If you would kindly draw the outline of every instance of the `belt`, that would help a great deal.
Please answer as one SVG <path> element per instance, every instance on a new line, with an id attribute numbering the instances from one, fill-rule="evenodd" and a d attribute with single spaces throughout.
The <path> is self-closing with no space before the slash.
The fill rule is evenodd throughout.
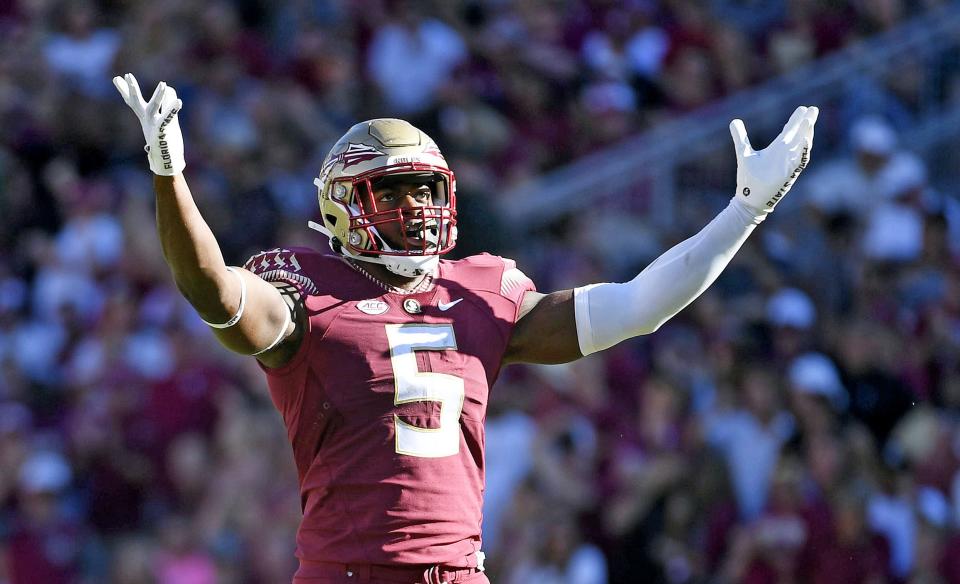
<path id="1" fill-rule="evenodd" d="M 454 584 L 469 576 L 478 572 L 478 568 L 460 568 L 437 565 L 427 565 L 395 566 L 371 564 L 345 564 L 333 562 L 318 562 L 301 560 L 298 575 L 307 577 L 312 576 L 318 577 L 327 576 L 345 576 L 356 579 L 357 582 L 366 582 L 372 580 L 380 580 L 408 584 Z"/>

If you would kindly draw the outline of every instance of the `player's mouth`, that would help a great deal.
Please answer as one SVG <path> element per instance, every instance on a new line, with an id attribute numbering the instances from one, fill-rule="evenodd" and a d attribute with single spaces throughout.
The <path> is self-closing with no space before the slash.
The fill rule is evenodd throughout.
<path id="1" fill-rule="evenodd" d="M 436 220 L 413 220 L 404 223 L 404 234 L 408 249 L 411 247 L 424 249 L 432 249 L 437 247 L 439 239 L 439 227 Z"/>

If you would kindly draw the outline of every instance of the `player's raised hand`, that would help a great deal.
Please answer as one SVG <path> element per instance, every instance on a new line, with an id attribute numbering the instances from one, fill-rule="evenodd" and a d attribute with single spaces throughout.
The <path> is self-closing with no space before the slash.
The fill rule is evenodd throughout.
<path id="1" fill-rule="evenodd" d="M 175 89 L 162 82 L 158 84 L 149 101 L 144 100 L 138 83 L 135 77 L 129 73 L 122 77 L 118 76 L 113 78 L 113 83 L 127 104 L 137 116 L 141 124 L 146 144 L 145 148 L 151 170 L 157 175 L 172 176 L 181 173 L 185 167 L 184 146 L 182 135 L 177 116 L 183 104 L 177 97 Z"/>
<path id="2" fill-rule="evenodd" d="M 800 106 L 796 109 L 778 136 L 763 150 L 755 151 L 751 145 L 742 120 L 736 118 L 729 124 L 736 150 L 737 160 L 737 190 L 736 197 L 754 211 L 769 213 L 790 189 L 798 176 L 807 165 L 812 147 L 814 128 L 819 112 L 817 107 Z"/>

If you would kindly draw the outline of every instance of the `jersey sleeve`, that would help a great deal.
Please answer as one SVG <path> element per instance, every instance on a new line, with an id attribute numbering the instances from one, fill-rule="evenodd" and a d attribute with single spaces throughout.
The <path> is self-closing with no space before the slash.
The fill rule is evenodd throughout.
<path id="1" fill-rule="evenodd" d="M 318 271 L 316 251 L 305 249 L 288 249 L 276 248 L 255 254 L 245 262 L 243 268 L 250 271 L 276 288 L 287 305 L 292 319 L 297 320 L 297 313 L 305 305 L 307 297 L 318 293 L 318 288 L 314 280 Z M 276 368 L 270 368 L 258 361 L 258 365 L 272 377 L 282 377 L 294 370 L 302 363 L 307 353 L 310 342 L 310 334 L 303 336 L 299 350 L 286 365 Z M 308 318 L 306 322 L 309 331 L 311 323 Z"/>
<path id="2" fill-rule="evenodd" d="M 518 320 L 521 304 L 525 294 L 529 291 L 536 291 L 536 287 L 531 279 L 517 267 L 514 260 L 506 258 L 500 258 L 503 263 L 503 270 L 501 275 L 500 288 L 500 294 L 512 302 L 514 308 L 513 321 L 514 323 Z"/>
<path id="3" fill-rule="evenodd" d="M 303 297 L 317 294 L 318 290 L 305 265 L 313 260 L 316 252 L 306 249 L 290 249 L 276 248 L 258 253 L 246 261 L 243 267 L 268 282 L 272 283 L 279 288 L 288 286 L 294 289 L 299 296 Z"/>

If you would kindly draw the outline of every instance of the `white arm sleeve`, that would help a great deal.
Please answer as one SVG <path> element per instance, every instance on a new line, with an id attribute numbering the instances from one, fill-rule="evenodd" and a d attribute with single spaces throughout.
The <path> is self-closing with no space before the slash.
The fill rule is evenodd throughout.
<path id="1" fill-rule="evenodd" d="M 584 356 L 610 347 L 628 338 L 653 332 L 694 300 L 714 282 L 756 226 L 766 217 L 756 214 L 734 198 L 728 206 L 697 234 L 673 247 L 658 258 L 631 281 L 624 283 L 600 283 L 574 289 L 576 323 L 580 350 Z"/>

